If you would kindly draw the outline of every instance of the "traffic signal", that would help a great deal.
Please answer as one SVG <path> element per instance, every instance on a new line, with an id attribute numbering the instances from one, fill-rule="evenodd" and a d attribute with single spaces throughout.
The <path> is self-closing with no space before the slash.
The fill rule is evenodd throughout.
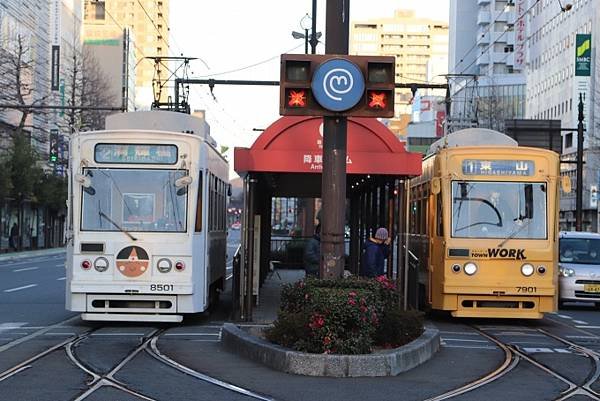
<path id="1" fill-rule="evenodd" d="M 319 55 L 297 55 L 283 54 L 281 60 L 280 93 L 280 115 L 287 115 L 381 117 L 394 117 L 395 57 L 373 56 Z"/>
<path id="2" fill-rule="evenodd" d="M 58 132 L 53 130 L 54 131 L 50 133 L 49 154 L 49 161 L 54 162 L 56 162 L 58 158 Z"/>

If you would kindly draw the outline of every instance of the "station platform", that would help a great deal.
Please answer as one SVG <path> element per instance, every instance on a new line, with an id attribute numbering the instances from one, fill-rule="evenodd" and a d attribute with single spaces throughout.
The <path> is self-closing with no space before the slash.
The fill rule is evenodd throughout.
<path id="1" fill-rule="evenodd" d="M 256 324 L 271 324 L 277 317 L 277 313 L 279 309 L 281 289 L 286 284 L 293 283 L 305 277 L 305 273 L 303 269 L 276 269 L 269 273 L 264 283 L 260 288 L 259 293 L 258 305 L 254 307 L 252 315 L 252 322 Z"/>

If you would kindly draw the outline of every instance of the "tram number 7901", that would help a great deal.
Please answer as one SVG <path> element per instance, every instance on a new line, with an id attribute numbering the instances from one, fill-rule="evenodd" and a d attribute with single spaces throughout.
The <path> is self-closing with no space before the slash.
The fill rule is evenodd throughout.
<path id="1" fill-rule="evenodd" d="M 516 288 L 518 293 L 536 293 L 537 291 L 537 287 L 529 286 L 517 286 Z"/>
<path id="2" fill-rule="evenodd" d="M 150 291 L 161 292 L 169 292 L 174 290 L 174 285 L 172 284 L 151 284 L 150 287 Z"/>

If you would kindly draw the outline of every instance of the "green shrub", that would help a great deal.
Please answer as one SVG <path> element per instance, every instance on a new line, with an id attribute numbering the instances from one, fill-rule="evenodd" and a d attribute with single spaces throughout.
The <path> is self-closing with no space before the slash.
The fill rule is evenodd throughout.
<path id="1" fill-rule="evenodd" d="M 400 312 L 400 299 L 399 294 L 393 283 L 384 277 L 369 279 L 351 277 L 346 279 L 328 280 L 321 280 L 310 278 L 285 286 L 282 291 L 280 312 L 274 326 L 266 331 L 266 338 L 273 342 L 300 351 L 315 353 L 356 354 L 370 353 L 374 345 L 399 344 L 398 338 L 409 341 L 422 333 L 422 318 L 414 314 L 415 319 L 405 317 L 405 313 L 400 316 L 395 312 Z M 392 334 L 393 329 L 401 332 L 397 337 Z M 409 335 L 416 334 L 415 336 L 409 339 Z"/>
<path id="2" fill-rule="evenodd" d="M 419 336 L 423 333 L 423 315 L 421 312 L 412 310 L 404 311 L 394 308 L 385 311 L 381 319 L 375 335 L 375 343 L 385 348 L 393 348 L 401 346 L 411 341 Z"/>

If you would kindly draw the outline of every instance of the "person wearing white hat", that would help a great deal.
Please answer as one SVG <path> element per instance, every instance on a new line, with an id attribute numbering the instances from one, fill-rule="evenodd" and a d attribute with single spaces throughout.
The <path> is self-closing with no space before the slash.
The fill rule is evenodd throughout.
<path id="1" fill-rule="evenodd" d="M 363 246 L 360 270 L 361 276 L 368 277 L 377 277 L 384 274 L 385 259 L 389 256 L 389 246 L 391 239 L 389 238 L 387 228 L 381 227 L 376 230 L 375 236 L 368 239 Z"/>

